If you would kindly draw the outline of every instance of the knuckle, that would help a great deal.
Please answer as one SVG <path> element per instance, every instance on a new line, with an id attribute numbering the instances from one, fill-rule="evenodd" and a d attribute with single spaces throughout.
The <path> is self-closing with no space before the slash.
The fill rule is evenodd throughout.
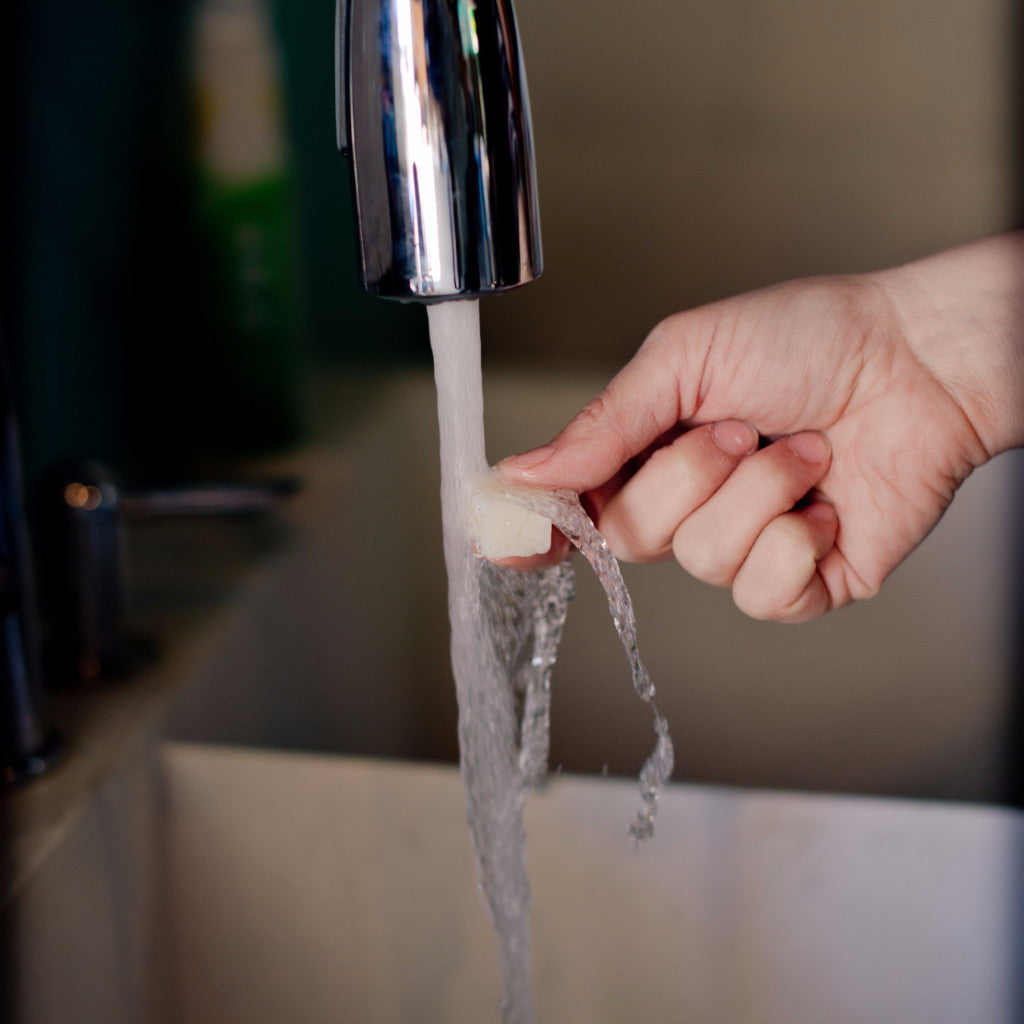
<path id="1" fill-rule="evenodd" d="M 819 613 L 816 603 L 822 595 L 820 586 L 816 586 L 817 564 L 812 536 L 806 524 L 796 516 L 783 516 L 768 524 L 737 574 L 733 587 L 733 601 L 740 610 L 754 619 L 783 622 L 798 622 Z"/>
<path id="2" fill-rule="evenodd" d="M 759 492 L 768 496 L 767 500 L 770 507 L 780 513 L 789 509 L 808 490 L 800 478 L 794 479 L 789 461 L 773 455 L 771 459 L 759 465 Z"/>
<path id="3" fill-rule="evenodd" d="M 621 560 L 632 562 L 640 562 L 645 560 L 644 556 L 646 548 L 641 531 L 635 522 L 620 515 L 603 517 L 599 524 L 599 528 L 613 554 Z"/>
<path id="4" fill-rule="evenodd" d="M 739 572 L 732 588 L 733 601 L 743 613 L 757 620 L 782 622 L 795 621 L 800 617 L 803 605 L 814 576 L 813 565 L 809 573 L 802 572 L 783 583 L 771 575 Z"/>
<path id="5" fill-rule="evenodd" d="M 685 312 L 677 312 L 663 319 L 652 328 L 641 346 L 641 350 L 649 351 L 667 346 L 674 346 L 682 333 L 682 329 L 685 322 Z"/>
<path id="6" fill-rule="evenodd" d="M 799 623 L 818 616 L 828 609 L 827 596 L 821 587 L 813 587 L 813 579 L 792 600 L 786 600 L 766 592 L 744 591 L 734 588 L 733 599 L 737 607 L 747 616 L 757 620 L 785 623 Z"/>
<path id="7" fill-rule="evenodd" d="M 735 571 L 730 567 L 723 564 L 711 541 L 688 537 L 685 530 L 681 529 L 676 531 L 672 544 L 672 551 L 676 560 L 685 571 L 695 578 L 712 585 L 722 587 L 731 585 Z"/>
<path id="8" fill-rule="evenodd" d="M 573 418 L 563 430 L 560 436 L 561 440 L 572 440 L 592 434 L 596 428 L 604 428 L 607 417 L 607 388 L 592 398 Z"/>
<path id="9" fill-rule="evenodd" d="M 590 425 L 604 420 L 607 412 L 608 391 L 607 387 L 591 399 L 580 411 L 575 419 L 584 425 Z"/>
<path id="10" fill-rule="evenodd" d="M 777 596 L 762 589 L 745 586 L 738 584 L 733 587 L 733 602 L 739 610 L 749 617 L 761 621 L 779 621 L 784 617 L 788 605 L 784 602 L 780 602 Z"/>
<path id="11" fill-rule="evenodd" d="M 821 475 L 818 468 L 808 464 L 782 442 L 776 442 L 755 456 L 760 488 L 765 493 L 771 495 L 771 503 L 781 511 L 792 507 L 817 481 Z"/>
<path id="12" fill-rule="evenodd" d="M 813 544 L 809 529 L 799 516 L 780 516 L 769 523 L 765 528 L 760 538 L 762 545 L 772 549 L 775 557 L 785 564 L 795 565 L 806 562 L 813 571 L 815 563 Z"/>
<path id="13" fill-rule="evenodd" d="M 610 384 L 587 403 L 576 415 L 562 433 L 561 440 L 584 442 L 593 447 L 610 449 L 617 453 L 620 464 L 637 452 L 641 446 L 636 437 L 643 432 L 643 424 L 635 422 L 637 414 L 629 405 L 616 400 Z"/>
<path id="14" fill-rule="evenodd" d="M 718 475 L 701 460 L 701 453 L 693 451 L 695 446 L 688 435 L 684 435 L 685 439 L 681 438 L 672 443 L 656 449 L 648 456 L 644 468 L 646 477 L 657 477 L 670 492 L 673 497 L 686 496 L 697 493 L 706 497 L 714 488 Z"/>
<path id="15" fill-rule="evenodd" d="M 740 574 L 734 584 L 732 590 L 733 601 L 737 608 L 751 618 L 763 621 L 778 621 L 783 618 L 793 602 L 793 595 L 785 593 L 778 587 L 766 582 L 762 579 L 753 580 Z"/>
<path id="16" fill-rule="evenodd" d="M 652 560 L 646 556 L 651 545 L 650 538 L 651 529 L 644 516 L 638 513 L 636 502 L 632 499 L 628 487 L 615 494 L 604 508 L 596 522 L 610 549 L 617 558 L 632 562 L 640 562 Z"/>

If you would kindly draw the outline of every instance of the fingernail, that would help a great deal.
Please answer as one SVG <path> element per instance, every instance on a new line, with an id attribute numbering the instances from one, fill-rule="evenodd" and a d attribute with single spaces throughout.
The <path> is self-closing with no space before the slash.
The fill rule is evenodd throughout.
<path id="1" fill-rule="evenodd" d="M 808 463 L 820 463 L 826 461 L 830 454 L 830 446 L 824 435 L 817 432 L 808 431 L 793 435 L 785 439 L 785 443 L 801 458 Z"/>
<path id="2" fill-rule="evenodd" d="M 527 473 L 541 465 L 555 452 L 555 446 L 552 442 L 526 452 L 508 457 L 499 463 L 499 468 L 510 470 L 515 473 Z"/>
<path id="3" fill-rule="evenodd" d="M 714 440 L 718 447 L 728 454 L 737 457 L 744 456 L 750 454 L 756 449 L 758 441 L 758 434 L 750 424 L 738 420 L 734 421 L 724 421 L 715 423 L 712 429 Z"/>

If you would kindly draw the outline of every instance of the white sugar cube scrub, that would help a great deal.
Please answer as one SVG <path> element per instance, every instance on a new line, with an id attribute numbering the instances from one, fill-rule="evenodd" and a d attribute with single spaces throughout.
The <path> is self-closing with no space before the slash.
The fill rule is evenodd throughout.
<path id="1" fill-rule="evenodd" d="M 552 522 L 533 511 L 509 502 L 504 496 L 510 486 L 492 473 L 477 479 L 470 489 L 471 519 L 475 553 L 481 557 L 491 559 L 532 556 L 545 553 L 550 549 Z"/>

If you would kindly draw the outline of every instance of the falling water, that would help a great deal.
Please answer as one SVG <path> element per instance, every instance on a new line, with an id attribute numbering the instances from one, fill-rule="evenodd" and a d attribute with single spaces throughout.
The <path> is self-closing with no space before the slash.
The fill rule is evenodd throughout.
<path id="1" fill-rule="evenodd" d="M 500 1010 L 504 1024 L 534 1024 L 530 979 L 529 890 L 522 813 L 527 792 L 547 769 L 550 678 L 567 609 L 575 586 L 568 561 L 539 573 L 518 573 L 475 557 L 469 514 L 474 486 L 488 471 L 485 458 L 478 302 L 451 302 L 428 307 L 439 413 L 445 560 L 448 572 L 452 662 L 459 708 L 460 755 L 468 818 L 485 902 L 499 938 L 503 990 Z M 672 749 L 666 722 L 653 706 L 654 689 L 638 654 L 633 609 L 614 558 L 573 493 L 514 488 L 499 482 L 502 499 L 533 510 L 554 522 L 587 557 L 605 588 L 615 624 L 626 649 L 638 695 L 652 706 L 658 743 L 641 771 L 642 806 L 629 830 L 638 841 L 652 834 L 658 790 L 672 772 Z"/>
<path id="2" fill-rule="evenodd" d="M 582 507 L 577 494 L 566 490 L 552 491 L 508 485 L 495 473 L 497 485 L 490 493 L 496 497 L 534 512 L 551 521 L 587 559 L 605 591 L 613 621 L 629 660 L 635 690 L 639 698 L 651 706 L 657 740 L 655 748 L 641 769 L 640 785 L 643 802 L 628 830 L 636 841 L 653 837 L 658 793 L 669 780 L 673 766 L 673 750 L 666 719 L 659 713 L 654 702 L 655 688 L 639 654 L 635 616 L 631 600 L 616 559 L 611 553 L 605 540 Z"/>

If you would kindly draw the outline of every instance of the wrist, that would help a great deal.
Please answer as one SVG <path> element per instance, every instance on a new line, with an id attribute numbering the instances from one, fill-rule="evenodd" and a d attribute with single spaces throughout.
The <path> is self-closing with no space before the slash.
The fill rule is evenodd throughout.
<path id="1" fill-rule="evenodd" d="M 997 235 L 880 273 L 873 276 L 886 293 L 912 352 L 935 376 L 960 407 L 984 450 L 983 460 L 1006 450 L 1024 445 L 1024 231 Z"/>

